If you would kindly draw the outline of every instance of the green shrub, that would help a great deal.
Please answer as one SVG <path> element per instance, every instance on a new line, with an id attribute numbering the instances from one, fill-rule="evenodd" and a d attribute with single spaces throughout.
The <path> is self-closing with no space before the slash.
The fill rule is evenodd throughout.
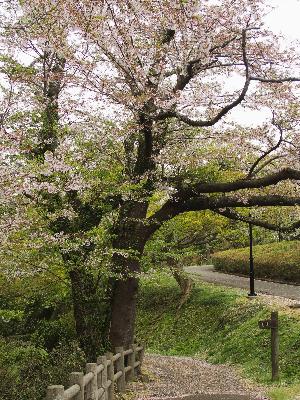
<path id="1" fill-rule="evenodd" d="M 50 352 L 42 348 L 29 343 L 25 343 L 20 341 L 5 339 L 0 339 L 0 386 L 1 400 L 44 400 L 47 385 L 54 384 L 68 384 L 68 376 L 71 371 L 82 370 L 84 363 L 84 356 L 76 342 L 65 343 L 61 343 Z"/>
<path id="2" fill-rule="evenodd" d="M 254 246 L 253 251 L 256 277 L 271 279 L 293 283 L 300 283 L 300 241 L 284 241 L 282 242 L 274 243 Z M 217 270 L 226 272 L 247 275 L 249 270 L 249 248 L 233 249 L 215 253 L 212 255 L 212 262 Z"/>
<path id="3" fill-rule="evenodd" d="M 0 331 L 2 336 L 7 336 L 11 335 L 22 334 L 23 332 L 23 323 L 24 315 L 23 311 L 18 310 L 14 310 L 0 309 Z"/>
<path id="4" fill-rule="evenodd" d="M 36 328 L 34 332 L 31 336 L 31 341 L 37 346 L 43 347 L 48 351 L 50 351 L 60 343 L 66 341 L 71 341 L 76 339 L 76 335 L 74 322 L 73 315 L 70 313 L 63 315 L 56 319 L 50 320 L 42 320 L 37 322 Z"/>

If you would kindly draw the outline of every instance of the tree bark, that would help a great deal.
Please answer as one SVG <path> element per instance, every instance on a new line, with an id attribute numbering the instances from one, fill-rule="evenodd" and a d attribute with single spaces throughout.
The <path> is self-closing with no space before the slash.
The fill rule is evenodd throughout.
<path id="1" fill-rule="evenodd" d="M 132 276 L 128 273 L 122 279 L 114 279 L 112 286 L 111 315 L 111 321 L 110 334 L 109 336 L 112 349 L 121 345 L 125 348 L 128 348 L 130 344 L 134 342 L 134 333 L 136 316 L 137 300 L 139 280 L 137 275 L 140 271 L 140 264 L 138 260 L 127 260 L 127 261 L 117 256 L 114 259 L 114 263 L 119 267 L 123 264 L 125 268 L 130 269 Z"/>
<path id="2" fill-rule="evenodd" d="M 134 334 L 140 267 L 140 259 L 147 239 L 145 233 L 145 228 L 144 221 L 146 217 L 148 202 L 128 201 L 121 207 L 119 219 L 116 229 L 116 235 L 113 243 L 114 247 L 119 249 L 113 256 L 112 261 L 113 277 L 111 280 L 111 320 L 110 333 L 109 337 L 112 348 L 120 346 L 127 347 L 134 341 Z"/>
<path id="3" fill-rule="evenodd" d="M 179 309 L 186 303 L 190 296 L 193 288 L 194 284 L 193 280 L 187 276 L 185 276 L 181 268 L 177 266 L 171 268 L 172 272 L 173 275 L 180 288 L 181 292 L 181 295 L 179 303 L 178 308 Z"/>
<path id="4" fill-rule="evenodd" d="M 180 289 L 181 293 L 181 295 L 178 306 L 179 310 L 185 302 L 189 299 L 191 292 L 193 288 L 194 284 L 193 280 L 186 275 L 183 270 L 183 269 L 173 257 L 168 257 L 167 261 L 173 276 L 175 279 Z"/>

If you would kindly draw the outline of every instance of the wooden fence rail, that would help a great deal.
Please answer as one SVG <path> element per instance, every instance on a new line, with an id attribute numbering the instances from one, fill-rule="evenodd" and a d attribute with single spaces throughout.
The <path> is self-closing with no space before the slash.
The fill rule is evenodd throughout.
<path id="1" fill-rule="evenodd" d="M 88 363 L 86 366 L 86 375 L 82 372 L 71 372 L 69 380 L 71 386 L 66 389 L 61 385 L 54 385 L 48 386 L 47 391 L 46 400 L 114 400 L 115 383 L 118 392 L 125 392 L 126 383 L 140 373 L 140 369 L 142 364 L 144 353 L 144 347 L 133 344 L 129 349 L 125 350 L 121 347 L 116 347 L 116 354 L 108 353 L 104 356 L 99 356 L 96 363 Z"/>

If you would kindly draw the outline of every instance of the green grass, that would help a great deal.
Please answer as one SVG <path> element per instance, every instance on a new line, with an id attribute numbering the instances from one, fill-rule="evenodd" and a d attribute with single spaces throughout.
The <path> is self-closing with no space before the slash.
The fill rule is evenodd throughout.
<path id="1" fill-rule="evenodd" d="M 268 393 L 272 400 L 292 400 L 296 398 L 296 396 L 299 396 L 300 392 L 300 384 L 296 384 L 290 387 L 282 387 L 272 388 Z"/>
<path id="2" fill-rule="evenodd" d="M 255 272 L 256 276 L 262 278 L 266 278 L 300 284 L 300 241 L 285 241 L 274 243 L 254 246 L 253 251 L 254 256 Z M 249 268 L 249 248 L 232 249 L 215 253 L 212 257 L 212 262 L 217 269 L 225 272 L 243 274 L 247 275 Z"/>
<path id="3" fill-rule="evenodd" d="M 250 301 L 242 291 L 214 286 L 207 284 L 197 283 L 189 300 L 181 309 L 177 310 L 179 291 L 174 280 L 169 277 L 162 277 L 159 283 L 152 279 L 143 283 L 141 290 L 138 317 L 137 335 L 145 342 L 148 352 L 168 355 L 191 356 L 198 356 L 214 363 L 230 363 L 236 365 L 244 375 L 258 383 L 267 385 L 271 385 L 270 344 L 270 331 L 258 329 L 258 321 L 270 317 L 270 309 L 257 299 Z M 292 386 L 300 382 L 300 317 L 294 312 L 286 312 L 280 311 L 280 380 L 279 385 L 283 394 L 285 385 L 291 390 Z M 279 400 L 281 397 L 272 397 Z"/>

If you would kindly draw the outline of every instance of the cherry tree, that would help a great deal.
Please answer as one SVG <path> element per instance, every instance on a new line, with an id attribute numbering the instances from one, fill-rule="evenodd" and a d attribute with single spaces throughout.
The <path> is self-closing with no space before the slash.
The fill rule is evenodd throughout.
<path id="1" fill-rule="evenodd" d="M 86 321 L 78 331 L 87 344 L 88 321 L 84 315 L 93 316 L 97 311 L 88 307 L 96 298 L 88 295 L 92 286 L 83 265 L 94 246 L 85 233 L 98 226 L 104 214 L 95 196 L 110 206 L 108 213 L 113 216 L 110 278 L 105 281 L 106 318 L 111 346 L 129 345 L 133 340 L 141 257 L 147 240 L 166 221 L 183 212 L 201 210 L 208 210 L 237 219 L 250 220 L 237 212 L 238 207 L 297 206 L 300 202 L 298 182 L 300 178 L 298 134 L 299 116 L 298 85 L 299 54 L 293 49 L 282 49 L 278 38 L 264 26 L 262 18 L 268 7 L 263 0 L 223 1 L 100 1 L 82 0 L 77 2 L 67 1 L 29 0 L 23 6 L 23 15 L 31 16 L 18 33 L 21 46 L 34 44 L 29 54 L 42 47 L 42 57 L 37 54 L 31 64 L 35 72 L 26 83 L 33 103 L 38 99 L 43 110 L 35 131 L 36 145 L 29 148 L 32 162 L 29 169 L 39 170 L 31 181 L 37 184 L 35 193 L 49 213 L 57 213 L 51 226 L 52 234 L 80 238 L 81 246 L 64 252 L 64 260 L 69 267 L 75 305 L 79 295 L 85 301 L 79 302 L 76 321 Z M 75 146 L 78 133 L 92 140 L 100 150 L 93 153 L 85 168 L 94 171 L 103 169 L 103 159 L 119 172 L 112 185 L 105 185 L 103 174 L 95 180 L 95 174 L 77 176 L 75 186 L 72 160 L 81 156 L 82 147 Z M 264 115 L 264 121 L 247 126 L 238 120 L 244 112 L 259 111 Z M 163 202 L 153 214 L 149 214 L 151 199 L 157 191 L 163 192 Z M 58 184 L 48 177 L 54 177 L 59 164 L 59 172 L 68 177 Z M 43 83 L 43 95 L 39 98 L 31 87 L 38 82 Z M 65 136 L 60 133 L 61 126 L 73 126 Z M 36 201 L 31 193 L 24 193 L 29 201 Z M 32 130 L 26 128 L 24 135 L 27 139 Z M 104 124 L 103 119 L 110 119 L 110 124 Z M 55 202 L 53 192 L 60 200 Z M 266 222 L 254 220 L 258 225 Z M 17 131 L 11 128 L 9 134 Z"/>
<path id="2" fill-rule="evenodd" d="M 280 183 L 299 180 L 299 154 L 296 142 L 298 118 L 297 103 L 297 77 L 289 76 L 288 69 L 297 71 L 299 56 L 293 51 L 281 50 L 278 39 L 263 26 L 262 19 L 266 7 L 263 1 L 181 2 L 118 2 L 108 1 L 97 3 L 84 1 L 66 5 L 81 43 L 89 47 L 89 58 L 77 58 L 83 85 L 105 103 L 118 108 L 118 115 L 112 115 L 124 129 L 125 172 L 128 182 L 135 189 L 120 203 L 119 220 L 115 227 L 114 248 L 127 249 L 127 255 L 116 251 L 113 257 L 114 270 L 123 276 L 112 283 L 112 310 L 110 336 L 112 343 L 128 345 L 133 337 L 140 255 L 148 238 L 165 221 L 182 212 L 208 209 L 228 214 L 232 208 L 250 206 L 299 205 L 298 186 L 293 183 Z M 186 158 L 187 151 L 198 153 L 200 158 L 192 157 L 199 170 L 204 171 L 211 158 L 208 149 L 214 142 L 241 160 L 239 169 L 234 177 L 203 175 L 200 181 L 176 174 L 176 165 Z M 262 108 L 269 118 L 262 124 L 253 128 L 232 126 L 230 119 L 234 110 L 243 108 L 253 110 Z M 150 197 L 158 187 L 163 187 L 170 197 L 155 214 L 147 218 Z M 190 135 L 191 143 L 186 146 L 185 135 Z M 220 152 L 211 151 L 213 157 L 220 156 Z M 238 86 L 234 77 L 238 77 Z"/>

